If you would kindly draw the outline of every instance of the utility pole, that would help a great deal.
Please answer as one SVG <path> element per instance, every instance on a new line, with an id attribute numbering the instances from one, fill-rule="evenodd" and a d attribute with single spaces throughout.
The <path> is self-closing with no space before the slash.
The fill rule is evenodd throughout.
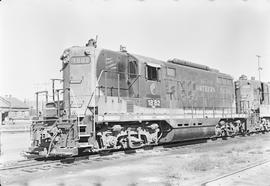
<path id="1" fill-rule="evenodd" d="M 258 67 L 259 77 L 259 81 L 261 81 L 261 76 L 260 72 L 262 69 L 262 67 L 260 67 L 260 58 L 261 56 L 260 55 L 256 55 L 258 59 Z"/>
<path id="2" fill-rule="evenodd" d="M 256 55 L 258 59 L 258 65 L 259 79 L 260 85 L 261 83 L 261 76 L 260 72 L 262 69 L 262 67 L 260 67 L 260 58 L 261 56 L 260 55 Z M 259 104 L 261 104 L 262 100 L 261 99 L 262 97 L 261 92 L 262 94 L 262 90 L 260 87 L 259 89 Z"/>

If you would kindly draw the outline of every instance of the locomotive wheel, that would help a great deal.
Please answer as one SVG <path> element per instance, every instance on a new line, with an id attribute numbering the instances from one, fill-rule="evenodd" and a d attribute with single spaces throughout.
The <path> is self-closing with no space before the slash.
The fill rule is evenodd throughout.
<path id="1" fill-rule="evenodd" d="M 223 130 L 222 129 L 221 136 L 224 137 L 228 136 L 227 133 L 227 131 Z"/>

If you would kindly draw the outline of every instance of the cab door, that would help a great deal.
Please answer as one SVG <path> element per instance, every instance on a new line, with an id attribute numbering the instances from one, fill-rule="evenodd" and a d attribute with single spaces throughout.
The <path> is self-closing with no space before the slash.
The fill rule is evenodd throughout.
<path id="1" fill-rule="evenodd" d="M 138 64 L 137 60 L 132 57 L 129 56 L 128 61 L 128 66 L 127 70 L 128 70 L 127 82 L 128 90 L 128 94 L 130 98 L 138 98 L 139 96 L 139 79 L 138 68 Z"/>

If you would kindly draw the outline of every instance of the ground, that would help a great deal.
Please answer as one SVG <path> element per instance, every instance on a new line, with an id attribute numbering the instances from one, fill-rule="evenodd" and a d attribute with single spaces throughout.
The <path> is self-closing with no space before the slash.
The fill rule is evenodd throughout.
<path id="1" fill-rule="evenodd" d="M 214 178 L 243 168 L 265 160 L 270 159 L 270 133 L 264 134 L 255 134 L 250 136 L 230 138 L 226 140 L 219 139 L 215 141 L 209 141 L 206 143 L 162 149 L 164 148 L 158 148 L 153 150 L 141 151 L 135 154 L 117 154 L 92 160 L 84 161 L 58 168 L 40 170 L 33 173 L 29 173 L 20 171 L 10 172 L 0 172 L 2 185 L 12 185 L 31 186 L 40 185 L 75 186 L 92 185 L 96 186 L 117 185 L 117 186 L 126 185 L 132 186 L 139 185 L 155 186 L 162 185 L 166 186 L 175 185 L 199 185 Z M 248 177 L 245 179 L 252 179 L 252 177 Z M 261 185 L 257 181 L 257 185 Z"/>

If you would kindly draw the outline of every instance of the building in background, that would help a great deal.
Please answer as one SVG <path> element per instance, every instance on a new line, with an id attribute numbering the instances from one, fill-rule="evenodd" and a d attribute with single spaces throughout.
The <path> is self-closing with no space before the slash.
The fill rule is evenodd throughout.
<path id="1" fill-rule="evenodd" d="M 29 120 L 30 118 L 30 109 L 28 105 L 24 102 L 20 100 L 17 98 L 10 96 L 12 95 L 7 95 L 9 96 L 0 97 L 0 119 L 1 125 L 6 124 L 14 124 L 14 121 L 17 120 Z"/>

